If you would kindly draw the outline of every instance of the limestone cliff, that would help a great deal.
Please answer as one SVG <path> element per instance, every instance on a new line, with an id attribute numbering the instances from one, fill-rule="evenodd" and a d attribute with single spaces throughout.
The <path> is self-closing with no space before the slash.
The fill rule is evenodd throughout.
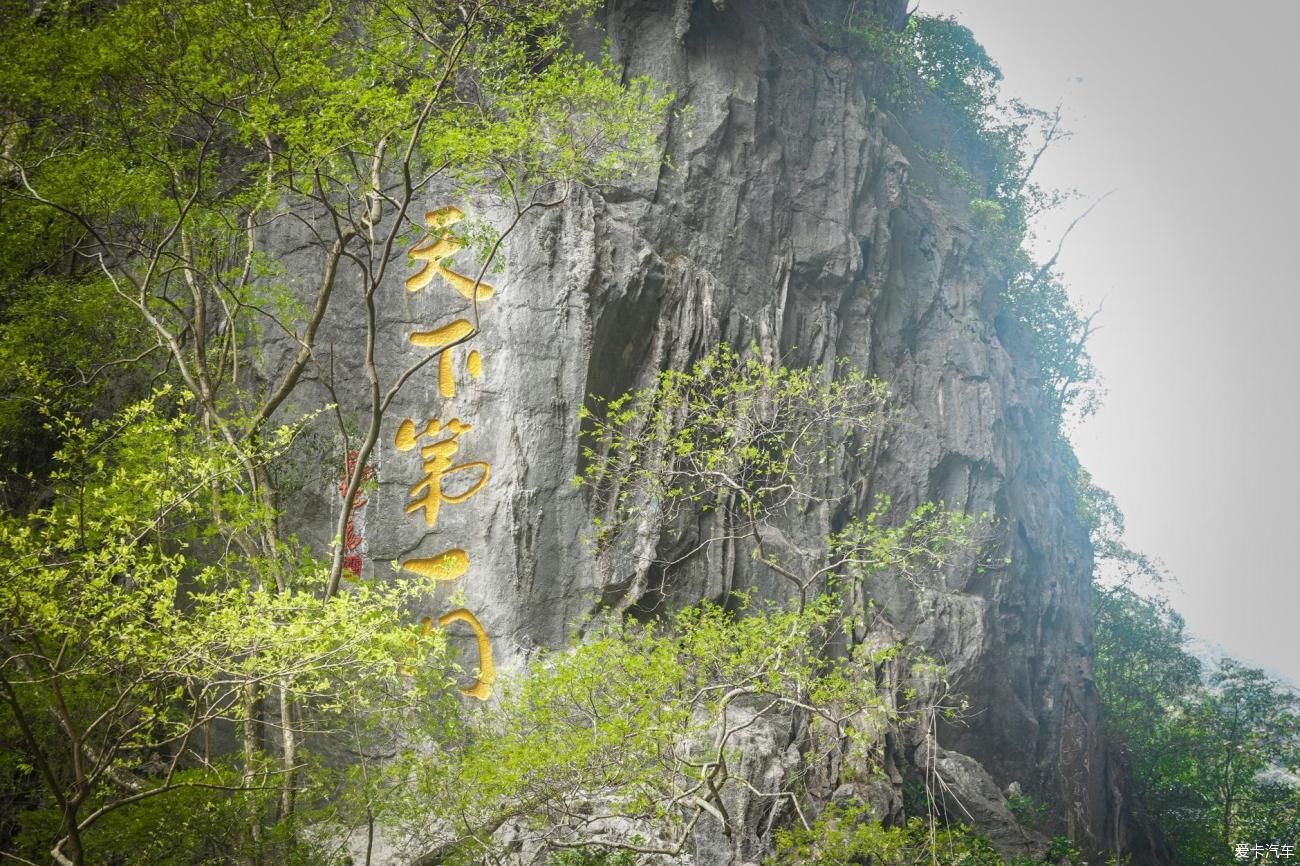
<path id="1" fill-rule="evenodd" d="M 590 518 L 583 494 L 568 483 L 578 466 L 578 409 L 588 393 L 610 395 L 650 382 L 661 369 L 684 367 L 719 341 L 749 345 L 792 366 L 842 358 L 887 380 L 903 406 L 902 419 L 872 463 L 851 469 L 869 482 L 844 511 L 866 510 L 869 496 L 889 494 L 900 513 L 930 499 L 998 517 L 1005 567 L 958 573 L 920 595 L 881 583 L 864 592 L 886 608 L 895 632 L 946 663 L 952 687 L 971 701 L 964 721 L 939 728 L 937 745 L 921 734 L 890 744 L 891 783 L 873 795 L 885 809 L 897 809 L 904 779 L 926 768 L 1004 848 L 1042 844 L 1017 830 L 1000 792 L 1013 783 L 1048 804 L 1065 831 L 1089 847 L 1123 846 L 1128 830 L 1106 750 L 1090 674 L 1089 543 L 1075 513 L 1068 460 L 1058 446 L 1023 335 L 999 317 L 999 281 L 961 199 L 919 154 L 942 143 L 927 139 L 942 122 L 921 112 L 903 122 L 878 108 L 870 66 L 835 33 L 850 4 L 839 0 L 611 0 L 603 17 L 614 58 L 632 75 L 647 74 L 667 84 L 687 111 L 668 118 L 660 140 L 672 167 L 599 193 L 580 190 L 509 237 L 502 270 L 488 277 L 496 292 L 481 302 L 483 332 L 472 345 L 449 352 L 442 378 L 431 367 L 402 396 L 375 462 L 379 488 L 366 496 L 351 543 L 354 567 L 382 573 L 393 565 L 441 567 L 440 598 L 459 591 L 501 668 L 524 658 L 532 646 L 558 643 L 593 604 L 718 599 L 736 587 L 776 595 L 776 578 L 745 557 L 701 555 L 670 571 L 596 561 L 579 539 Z M 428 350 L 409 339 L 446 324 L 455 294 L 444 285 L 408 293 L 397 274 L 383 308 L 379 362 L 395 369 Z M 425 421 L 435 416 L 471 425 L 456 436 L 455 479 L 436 517 L 411 504 L 411 489 L 424 475 L 415 447 Z M 758 861 L 769 833 L 755 816 L 746 839 L 700 838 L 696 863 Z M 776 773 L 791 759 L 792 732 L 762 731 L 750 743 L 756 775 Z M 811 551 L 844 514 L 826 513 L 789 527 L 789 544 Z M 503 223 L 504 206 L 486 197 L 451 201 L 448 194 L 430 197 L 429 210 L 455 204 L 471 216 Z M 691 530 L 665 526 L 646 544 L 673 550 Z M 346 316 L 332 314 L 332 340 L 358 339 Z M 901 22 L 903 2 L 875 0 L 882 20 Z M 360 372 L 338 371 L 334 391 L 361 389 Z M 331 487 L 306 507 L 338 512 Z M 435 618 L 453 608 L 447 601 L 425 612 Z M 267 351 L 292 351 L 294 346 L 272 342 Z"/>

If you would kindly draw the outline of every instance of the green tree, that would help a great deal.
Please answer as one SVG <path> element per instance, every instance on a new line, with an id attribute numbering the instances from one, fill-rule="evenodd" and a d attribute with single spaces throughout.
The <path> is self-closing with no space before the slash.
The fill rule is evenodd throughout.
<path id="1" fill-rule="evenodd" d="M 477 333 L 480 285 L 507 235 L 531 212 L 561 203 L 574 185 L 617 178 L 652 159 L 653 124 L 666 104 L 642 78 L 625 83 L 611 63 L 586 60 L 568 42 L 569 25 L 596 9 L 594 0 L 534 0 L 522 3 L 372 3 L 125 0 L 115 3 L 37 8 L 12 0 L 4 8 L 0 45 L 8 61 L 0 75 L 5 207 L 29 232 L 6 240 L 18 248 L 40 232 L 68 238 L 58 251 L 84 280 L 93 275 L 130 305 L 149 328 L 212 433 L 245 458 L 246 484 L 267 505 L 276 502 L 274 479 L 250 458 L 272 416 L 290 407 L 304 375 L 344 363 L 365 371 L 369 385 L 352 442 L 349 422 L 338 414 L 343 454 L 357 451 L 335 536 L 341 538 L 386 412 L 404 385 L 436 352 L 386 380 L 374 362 L 377 293 L 390 271 L 404 265 L 408 243 L 430 230 L 438 242 L 450 234 L 442 224 L 427 225 L 417 206 L 438 183 L 493 191 L 511 206 L 512 220 L 501 231 L 466 230 L 462 241 L 480 246 L 481 260 L 466 292 L 472 326 L 460 343 Z M 260 369 L 266 388 L 247 387 L 259 334 L 268 328 L 291 336 L 300 349 L 278 368 Z M 344 305 L 365 330 L 352 356 L 318 343 L 326 312 Z M 315 274 L 288 273 L 268 254 L 277 231 L 315 253 Z M 279 534 L 273 522 L 232 538 L 250 556 L 273 557 Z M 336 593 L 342 569 L 341 547 L 334 554 L 327 594 Z"/>
<path id="2" fill-rule="evenodd" d="M 1294 775 L 1266 772 L 1264 777 L 1257 780 L 1247 796 L 1238 800 L 1239 809 L 1234 824 L 1235 844 L 1295 844 L 1300 841 L 1300 785 Z"/>
<path id="3" fill-rule="evenodd" d="M 933 16 L 912 14 L 901 37 L 912 55 L 916 72 L 932 91 L 957 111 L 971 132 L 977 135 L 991 131 L 992 112 L 996 109 L 999 97 L 998 84 L 1002 78 L 1001 71 L 969 29 L 950 16 Z"/>
<path id="4" fill-rule="evenodd" d="M 765 860 L 766 866 L 851 866 L 868 863 L 884 866 L 909 866 L 926 863 L 936 866 L 1004 866 L 1005 862 L 986 838 L 963 826 L 937 827 L 919 818 L 911 818 L 902 826 L 884 827 L 862 806 L 829 806 L 811 827 L 797 827 L 778 833 L 774 853 Z"/>
<path id="5" fill-rule="evenodd" d="M 1217 825 L 1219 840 L 1226 851 L 1236 841 L 1259 841 L 1238 839 L 1238 820 L 1249 804 L 1262 800 L 1262 776 L 1268 770 L 1285 770 L 1293 774 L 1300 769 L 1300 701 L 1292 690 L 1280 686 L 1259 669 L 1248 668 L 1230 659 L 1223 659 L 1210 679 L 1210 686 L 1193 705 L 1187 721 L 1191 734 L 1190 742 L 1210 803 L 1218 814 Z"/>
<path id="6" fill-rule="evenodd" d="M 200 434 L 236 462 L 238 476 L 218 479 L 219 487 L 240 501 L 238 520 L 222 495 L 209 499 L 208 527 L 245 561 L 248 598 L 270 592 L 291 600 L 309 587 L 280 518 L 276 464 L 266 459 L 283 417 L 334 418 L 340 451 L 333 462 L 350 470 L 326 580 L 309 584 L 321 604 L 339 595 L 345 530 L 388 410 L 405 385 L 437 352 L 386 378 L 376 365 L 377 309 L 387 277 L 405 264 L 409 244 L 427 234 L 435 249 L 450 239 L 450 229 L 419 207 L 435 188 L 487 191 L 507 204 L 511 219 L 498 231 L 458 224 L 455 243 L 477 251 L 473 277 L 463 286 L 471 327 L 459 343 L 477 334 L 483 278 L 497 261 L 505 237 L 537 210 L 561 204 L 576 185 L 609 181 L 654 162 L 653 129 L 667 103 L 644 78 L 625 81 L 611 62 L 583 57 L 567 38 L 572 25 L 598 8 L 594 0 L 364 3 L 327 0 L 120 0 L 116 2 L 39 4 L 5 0 L 0 13 L 0 207 L 7 232 L 0 240 L 7 297 L 40 298 L 40 280 L 65 295 L 72 289 L 92 299 L 74 309 L 128 311 L 148 337 L 128 350 L 108 338 L 82 349 L 37 329 L 32 345 L 5 344 L 0 381 L 22 372 L 28 397 L 52 378 L 48 349 L 70 350 L 77 374 L 95 351 L 106 351 L 99 373 L 153 350 L 161 360 L 144 368 L 183 388 Z M 243 716 L 276 712 L 275 741 L 249 740 L 245 747 L 279 759 L 280 813 L 290 817 L 296 809 L 302 728 L 292 671 L 283 668 L 266 702 L 246 694 Z M 305 378 L 327 382 L 335 364 L 363 370 L 368 388 L 358 408 L 300 398 Z M 320 329 L 328 314 L 362 323 L 357 345 L 322 346 Z M 299 348 L 276 364 L 257 351 L 267 330 L 285 334 Z M 274 254 L 287 241 L 315 259 L 311 273 L 289 272 Z"/>
<path id="7" fill-rule="evenodd" d="M 1158 596 L 1144 595 L 1125 583 L 1094 586 L 1096 684 L 1111 736 L 1118 743 L 1137 792 L 1141 811 L 1162 831 L 1183 863 L 1204 865 L 1233 863 L 1236 843 L 1295 843 L 1295 814 L 1300 795 L 1293 773 L 1300 762 L 1300 699 L 1260 671 L 1225 658 L 1204 682 L 1199 661 L 1187 652 L 1182 619 Z M 1123 524 L 1116 510 L 1109 519 L 1094 523 L 1103 536 L 1095 540 L 1100 557 L 1113 558 L 1139 575 L 1151 571 L 1151 563 L 1129 549 L 1112 533 Z M 1091 494 L 1094 518 L 1114 506 L 1110 498 Z"/>
<path id="8" fill-rule="evenodd" d="M 597 618 L 568 652 L 542 653 L 519 679 L 502 685 L 500 702 L 474 717 L 455 738 L 431 738 L 432 754 L 414 752 L 395 778 L 416 788 L 403 823 L 419 847 L 418 863 L 525 862 L 535 853 L 628 851 L 640 856 L 680 855 L 699 821 L 713 821 L 727 834 L 740 830 L 727 805 L 734 791 L 771 799 L 807 827 L 800 774 L 759 791 L 744 775 L 737 741 L 748 730 L 783 719 L 805 733 L 799 744 L 808 769 L 839 752 L 873 769 L 885 729 L 934 717 L 950 696 L 898 686 L 898 694 L 879 692 L 882 671 L 912 663 L 934 677 L 936 666 L 899 645 L 876 646 L 867 612 L 847 603 L 860 578 L 875 572 L 930 586 L 951 558 L 976 546 L 973 519 L 929 506 L 890 525 L 882 505 L 824 540 L 824 565 L 807 570 L 767 549 L 763 540 L 789 514 L 829 503 L 838 461 L 871 453 L 888 420 L 887 388 L 845 366 L 796 370 L 766 364 L 721 345 L 687 371 L 663 371 L 653 385 L 606 400 L 593 398 L 585 416 L 585 471 L 575 480 L 592 488 L 598 550 L 611 552 L 655 519 L 673 527 L 700 516 L 714 528 L 671 564 L 681 563 L 715 543 L 742 544 L 791 586 L 787 603 L 756 604 L 740 593 L 710 604 L 624 617 L 625 605 Z"/>
<path id="9" fill-rule="evenodd" d="M 422 634 L 405 612 L 422 587 L 395 578 L 328 595 L 329 570 L 283 539 L 274 559 L 249 556 L 228 539 L 265 519 L 263 502 L 240 487 L 250 456 L 190 422 L 191 395 L 163 393 L 98 422 L 52 417 L 61 442 L 44 507 L 0 518 L 4 562 L 0 733 L 15 761 L 3 767 L 25 792 L 14 854 L 76 864 L 125 857 L 138 862 L 327 862 L 330 844 L 360 825 L 399 827 L 424 860 L 513 856 L 496 832 L 505 826 L 549 852 L 679 852 L 700 819 L 734 829 L 726 798 L 751 784 L 741 772 L 736 740 L 748 729 L 781 716 L 800 715 L 808 766 L 845 749 L 870 763 L 883 728 L 938 710 L 944 695 L 880 695 L 878 669 L 903 663 L 900 647 L 868 648 L 866 623 L 801 575 L 789 609 L 728 598 L 729 610 L 704 605 L 645 623 L 608 618 L 567 651 L 540 654 L 517 678 L 502 681 L 499 702 L 477 713 L 461 714 L 439 631 Z M 701 464 L 650 436 L 668 485 L 634 473 L 640 498 L 708 506 L 732 497 L 733 516 L 776 521 L 789 484 L 798 492 L 821 476 L 819 466 L 873 411 L 883 388 L 845 370 L 838 386 L 815 371 L 776 370 L 744 363 L 724 350 L 694 371 L 614 405 L 638 405 L 650 395 L 696 395 L 674 405 L 670 444 L 684 431 L 712 458 L 716 477 L 687 480 Z M 965 520 L 927 511 L 890 528 L 874 513 L 828 541 L 829 558 L 847 579 L 877 570 L 924 583 L 968 542 Z M 263 465 L 293 446 L 301 425 L 267 428 L 253 458 Z M 799 778 L 764 794 L 800 812 Z M 616 443 L 605 454 L 612 468 L 633 456 Z M 630 428 L 594 427 L 630 447 Z M 168 830 L 169 805 L 193 816 Z M 340 769 L 327 757 L 341 751 L 356 760 Z M 285 763 L 286 727 L 295 749 L 293 764 Z M 592 483 L 612 477 L 595 468 Z M 601 422 L 627 424 L 635 414 Z"/>
<path id="10" fill-rule="evenodd" d="M 594 491 L 598 550 L 624 552 L 621 542 L 634 537 L 652 520 L 672 527 L 686 516 L 703 517 L 706 526 L 698 542 L 661 565 L 670 568 L 713 545 L 738 544 L 790 586 L 792 599 L 798 604 L 839 581 L 859 582 L 869 574 L 889 573 L 920 586 L 957 554 L 976 550 L 985 525 L 979 517 L 928 503 L 901 519 L 889 513 L 889 501 L 880 501 L 864 514 L 847 516 L 841 529 L 826 539 L 824 561 L 810 568 L 773 549 L 770 543 L 783 521 L 817 511 L 828 518 L 832 509 L 860 494 L 866 478 L 846 490 L 837 488 L 850 464 L 875 460 L 893 416 L 887 386 L 843 364 L 797 370 L 765 363 L 753 351 L 745 358 L 723 343 L 687 370 L 662 372 L 653 386 L 605 400 L 594 397 L 584 409 L 584 469 L 574 482 L 589 485 Z"/>
<path id="11" fill-rule="evenodd" d="M 1091 475 L 1084 467 L 1078 465 L 1074 484 L 1076 495 L 1075 507 L 1080 519 L 1088 530 L 1096 567 L 1096 586 L 1138 586 L 1159 587 L 1166 578 L 1164 567 L 1159 560 L 1130 548 L 1125 539 L 1125 518 L 1113 495 L 1093 482 Z M 1181 646 L 1181 627 L 1177 641 Z"/>
<path id="12" fill-rule="evenodd" d="M 1200 688 L 1200 662 L 1186 652 L 1182 618 L 1164 602 L 1141 595 L 1128 587 L 1122 585 L 1108 589 L 1094 587 L 1094 612 L 1096 627 L 1094 646 L 1098 691 L 1107 711 L 1110 726 L 1123 748 L 1136 760 L 1142 760 L 1152 742 L 1165 735 L 1172 715 L 1182 707 L 1186 697 Z"/>
<path id="13" fill-rule="evenodd" d="M 309 770 L 308 731 L 317 750 L 341 743 L 359 749 L 413 706 L 436 717 L 454 707 L 455 686 L 441 657 L 440 634 L 421 636 L 411 628 L 403 606 L 420 588 L 399 579 L 330 598 L 320 592 L 329 572 L 300 552 L 281 551 L 297 562 L 289 585 L 280 591 L 260 573 L 268 565 L 217 544 L 212 514 L 234 525 L 258 519 L 255 503 L 231 489 L 247 457 L 204 439 L 164 394 L 92 425 L 56 418 L 65 445 L 57 455 L 48 506 L 0 518 L 0 733 L 7 755 L 22 756 L 5 768 L 27 793 L 19 843 L 26 857 L 43 856 L 74 866 L 126 856 L 139 863 L 143 816 L 157 799 L 225 815 L 223 856 L 287 858 L 294 849 L 271 845 L 290 842 L 294 805 L 283 801 L 283 768 L 261 746 L 272 739 L 283 743 L 286 722 L 302 746 L 294 762 L 294 793 L 318 798 L 334 787 L 329 774 Z M 263 715 L 257 708 L 271 698 L 300 706 L 302 713 Z M 294 431 L 268 430 L 268 449 L 286 448 Z M 214 747 L 238 728 L 242 749 Z M 163 848 L 174 846 L 189 829 L 179 829 Z M 313 847 L 298 836 L 297 858 Z M 231 827 L 252 828 L 243 840 Z M 186 842 L 201 848 L 211 837 Z"/>
<path id="14" fill-rule="evenodd" d="M 39 275 L 0 285 L 0 486 L 0 505 L 20 509 L 33 495 L 25 476 L 46 467 L 59 443 L 46 424 L 41 408 L 52 401 L 84 418 L 102 418 L 147 393 L 148 376 L 140 365 L 150 344 L 134 311 L 100 281 L 83 281 L 57 276 Z"/>
<path id="15" fill-rule="evenodd" d="M 759 791 L 746 776 L 739 738 L 762 726 L 803 712 L 810 732 L 801 742 L 809 767 L 848 744 L 865 754 L 882 727 L 903 720 L 891 697 L 877 693 L 875 670 L 898 651 L 892 647 L 826 664 L 826 647 L 843 636 L 839 598 L 821 595 L 800 611 L 740 604 L 742 615 L 711 605 L 688 608 L 649 624 L 614 620 L 597 627 L 570 649 L 540 655 L 520 677 L 501 686 L 501 702 L 470 719 L 460 739 L 440 742 L 433 754 L 415 755 L 401 778 L 414 787 L 404 823 L 421 852 L 416 863 L 523 863 L 535 852 L 626 851 L 640 856 L 681 854 L 700 820 L 713 821 L 728 835 L 742 829 L 727 807 L 735 792 L 750 792 L 797 816 L 801 808 L 799 776 Z M 496 833 L 509 822 L 511 832 L 503 838 Z"/>

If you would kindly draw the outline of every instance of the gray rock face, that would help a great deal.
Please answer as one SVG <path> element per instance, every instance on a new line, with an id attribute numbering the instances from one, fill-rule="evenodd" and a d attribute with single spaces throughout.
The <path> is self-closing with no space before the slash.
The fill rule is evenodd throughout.
<path id="1" fill-rule="evenodd" d="M 897 812 L 902 779 L 925 765 L 926 750 L 955 798 L 1008 847 L 1024 842 L 999 793 L 1014 781 L 1050 806 L 1067 832 L 1091 846 L 1115 845 L 1119 825 L 1090 670 L 1088 591 L 1092 551 L 1074 512 L 1069 466 L 1056 445 L 1023 338 L 996 319 L 998 280 L 963 212 L 936 178 L 923 194 L 911 181 L 931 143 L 874 107 L 869 74 L 832 34 L 849 7 L 843 2 L 610 0 L 604 20 L 615 57 L 628 71 L 662 80 L 691 112 L 670 118 L 660 140 L 674 167 L 598 194 L 582 192 L 523 226 L 507 243 L 504 270 L 489 276 L 496 293 L 481 304 L 483 331 L 471 345 L 451 352 L 452 397 L 441 394 L 436 364 L 426 368 L 403 394 L 373 462 L 379 483 L 358 515 L 357 555 L 368 574 L 458 549 L 468 569 L 450 568 L 426 614 L 433 619 L 462 606 L 480 622 L 498 667 L 517 663 L 535 645 L 556 644 L 597 601 L 689 603 L 744 588 L 775 598 L 784 592 L 776 577 L 742 558 L 710 550 L 665 573 L 637 566 L 635 558 L 597 563 L 580 539 L 590 520 L 584 496 L 568 482 L 578 467 L 578 408 L 589 393 L 609 396 L 650 382 L 660 369 L 685 367 L 722 340 L 798 366 L 844 359 L 889 381 L 904 411 L 875 465 L 850 466 L 847 480 L 868 479 L 841 515 L 815 513 L 783 533 L 797 549 L 815 550 L 838 516 L 867 510 L 874 495 L 889 494 L 899 515 L 928 500 L 998 517 L 1005 568 L 957 570 L 921 593 L 884 582 L 864 588 L 902 636 L 946 664 L 951 686 L 971 704 L 960 724 L 938 724 L 938 744 L 894 743 L 886 789 L 859 792 L 885 814 Z M 382 310 L 380 367 L 390 377 L 429 350 L 409 340 L 466 314 L 469 305 L 442 280 L 410 293 L 395 274 Z M 454 438 L 436 520 L 409 505 L 425 473 L 419 452 L 398 424 L 410 418 L 416 435 L 431 418 L 471 425 Z M 697 863 L 758 862 L 772 815 L 755 813 L 746 839 L 700 838 Z M 780 774 L 791 759 L 789 734 L 756 728 L 746 753 L 757 780 Z M 329 477 L 307 485 L 300 513 L 306 535 L 338 506 Z M 432 196 L 428 210 L 454 204 L 476 218 L 505 223 L 501 203 Z M 641 541 L 647 554 L 675 549 L 688 527 L 658 527 Z M 345 315 L 332 312 L 327 331 L 340 346 L 360 336 Z M 342 395 L 363 393 L 361 371 L 338 368 L 332 386 Z M 882 17 L 901 21 L 902 2 L 874 0 Z M 267 353 L 295 349 L 271 338 Z M 468 619 L 450 629 L 469 639 Z"/>

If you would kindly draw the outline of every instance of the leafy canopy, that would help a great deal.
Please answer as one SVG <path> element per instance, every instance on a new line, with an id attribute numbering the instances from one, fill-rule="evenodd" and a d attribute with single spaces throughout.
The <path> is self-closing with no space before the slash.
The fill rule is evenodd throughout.
<path id="1" fill-rule="evenodd" d="M 976 548 L 978 517 L 926 502 L 901 520 L 890 513 L 890 502 L 883 498 L 861 514 L 850 515 L 825 539 L 827 558 L 819 567 L 807 570 L 771 549 L 766 539 L 792 516 L 819 508 L 836 509 L 860 495 L 868 472 L 852 473 L 847 467 L 876 459 L 894 416 L 887 386 L 844 363 L 798 369 L 763 362 L 755 349 L 744 356 L 722 343 L 685 371 L 663 370 L 652 385 L 608 399 L 593 397 L 583 409 L 583 470 L 574 483 L 589 486 L 595 496 L 597 547 L 617 557 L 648 525 L 703 518 L 706 523 L 702 540 L 682 560 L 715 543 L 738 543 L 791 586 L 799 602 L 843 579 L 859 582 L 870 574 L 891 573 L 920 585 L 922 574 L 933 579 L 954 554 Z M 844 479 L 857 474 L 859 481 L 845 488 Z"/>
<path id="2" fill-rule="evenodd" d="M 1300 697 L 1264 673 L 1224 658 L 1204 680 L 1200 661 L 1188 653 L 1182 619 L 1160 598 L 1142 594 L 1124 585 L 1094 588 L 1096 681 L 1109 729 L 1120 748 L 1145 814 L 1165 836 L 1180 862 L 1207 866 L 1234 862 L 1236 844 L 1293 844 L 1300 832 L 1300 790 L 1295 773 L 1300 764 Z"/>
<path id="3" fill-rule="evenodd" d="M 1083 862 L 1079 851 L 1064 837 L 1055 838 L 1042 858 L 1017 857 L 1007 860 L 997 853 L 988 839 L 965 825 L 942 826 L 914 817 L 899 825 L 887 827 L 876 821 L 865 805 L 830 805 L 811 827 L 786 829 L 777 833 L 774 852 L 764 861 L 766 866 L 855 866 L 864 862 L 881 866 L 913 866 L 918 863 L 939 866 L 1037 866 L 1041 864 L 1078 864 Z"/>
<path id="4" fill-rule="evenodd" d="M 421 635 L 404 611 L 423 588 L 401 580 L 359 585 L 354 592 L 327 598 L 319 591 L 327 572 L 301 550 L 283 551 L 297 563 L 285 590 L 264 579 L 263 563 L 223 548 L 213 519 L 235 525 L 257 521 L 256 505 L 237 489 L 243 463 L 226 448 L 206 440 L 175 404 L 185 399 L 163 393 L 90 425 L 68 417 L 51 419 L 65 445 L 56 456 L 47 506 L 0 517 L 0 554 L 5 572 L 0 585 L 0 736 L 6 754 L 25 756 L 7 768 L 20 780 L 29 809 L 21 818 L 21 840 L 28 857 L 42 857 L 52 848 L 74 862 L 88 850 L 129 854 L 153 800 L 201 803 L 246 825 L 277 789 L 281 771 L 257 755 L 213 748 L 213 741 L 234 725 L 258 739 L 283 724 L 256 713 L 257 702 L 275 684 L 279 699 L 304 706 L 305 716 L 293 722 L 312 732 L 313 744 L 300 755 L 382 739 L 411 710 L 437 718 L 453 712 L 455 689 L 439 633 Z M 333 773 L 303 769 L 297 784 L 314 796 L 334 789 Z M 294 431 L 284 427 L 271 436 L 263 460 L 290 444 Z"/>
<path id="5" fill-rule="evenodd" d="M 413 756 L 410 771 L 398 774 L 416 787 L 404 823 L 426 850 L 461 851 L 466 857 L 507 856 L 503 848 L 561 851 L 574 847 L 666 854 L 679 853 L 697 823 L 719 821 L 727 832 L 737 828 L 726 804 L 750 784 L 741 750 L 748 732 L 769 724 L 787 724 L 792 713 L 805 713 L 813 727 L 806 746 L 809 767 L 821 756 L 839 752 L 847 740 L 858 751 L 868 751 L 881 727 L 902 717 L 893 698 L 878 694 L 873 670 L 898 649 L 860 650 L 851 657 L 828 665 L 824 651 L 842 632 L 840 600 L 824 595 L 800 611 L 739 603 L 740 614 L 711 605 L 686 608 L 657 622 L 611 621 L 597 627 L 567 650 L 539 654 L 521 675 L 500 685 L 500 701 L 469 720 L 459 738 L 433 745 L 433 753 Z M 764 795 L 776 802 L 795 797 L 799 781 L 789 780 Z M 513 831 L 504 839 L 493 834 L 508 821 Z"/>

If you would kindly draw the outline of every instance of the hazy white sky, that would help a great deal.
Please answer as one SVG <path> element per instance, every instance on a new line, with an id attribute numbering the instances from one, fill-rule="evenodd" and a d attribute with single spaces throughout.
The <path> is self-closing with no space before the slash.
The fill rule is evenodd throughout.
<path id="1" fill-rule="evenodd" d="M 1094 197 L 1116 189 L 1070 237 L 1059 264 L 1077 299 L 1089 309 L 1105 303 L 1091 348 L 1109 390 L 1103 409 L 1072 435 L 1082 460 L 1127 513 L 1130 544 L 1163 559 L 1179 580 L 1169 593 L 1194 634 L 1220 644 L 1242 660 L 1263 664 L 1300 684 L 1300 592 L 1296 574 L 1300 549 L 1300 387 L 1300 301 L 1295 274 L 1300 264 L 1300 76 L 1295 40 L 1300 30 L 1300 2 L 1269 0 L 1240 4 L 1186 0 L 920 0 L 925 14 L 951 13 L 971 29 L 1004 71 L 1003 93 L 1044 108 L 1063 100 L 1066 124 L 1076 135 L 1043 158 L 1039 181 Z M 1074 203 L 1039 229 L 1051 241 L 1086 203 Z"/>

